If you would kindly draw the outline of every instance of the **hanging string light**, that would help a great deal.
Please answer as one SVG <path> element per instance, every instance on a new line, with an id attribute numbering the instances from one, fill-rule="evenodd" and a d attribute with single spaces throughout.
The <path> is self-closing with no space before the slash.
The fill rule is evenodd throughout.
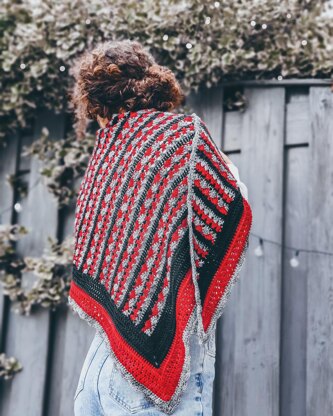
<path id="1" fill-rule="evenodd" d="M 296 250 L 295 255 L 295 256 L 290 259 L 290 265 L 295 268 L 299 266 L 299 259 L 298 261 L 299 250 Z"/>
<path id="2" fill-rule="evenodd" d="M 264 238 L 252 232 L 249 234 L 257 238 L 258 238 L 259 242 L 258 246 L 254 250 L 254 254 L 258 257 L 262 257 L 264 254 L 264 242 L 270 243 L 278 246 L 284 249 L 293 250 L 294 254 L 289 261 L 291 267 L 295 268 L 299 266 L 300 264 L 299 256 L 300 252 L 304 252 L 308 253 L 324 255 L 333 256 L 333 252 L 324 251 L 320 250 L 308 249 L 298 248 L 279 243 L 279 242 Z"/>
<path id="3" fill-rule="evenodd" d="M 257 257 L 262 257 L 264 253 L 263 250 L 263 239 L 261 238 L 259 238 L 259 245 L 255 248 L 254 253 Z"/>
<path id="4" fill-rule="evenodd" d="M 304 249 L 286 245 L 263 237 L 255 233 L 251 232 L 250 231 L 250 235 L 258 239 L 259 243 L 254 249 L 254 253 L 256 257 L 264 257 L 264 243 L 268 243 L 276 245 L 284 249 L 288 249 L 293 251 L 294 255 L 290 258 L 289 262 L 291 267 L 295 268 L 300 265 L 299 254 L 302 252 L 332 256 L 333 256 L 333 252 L 324 251 L 311 249 Z M 20 202 L 15 202 L 13 208 L 17 213 L 22 212 L 23 208 Z M 0 224 L 2 224 L 2 215 L 6 212 L 10 211 L 12 209 L 12 205 L 11 205 L 4 209 L 0 213 Z M 38 185 L 41 180 L 40 176 L 32 185 L 32 186 L 27 189 L 28 192 Z"/>
<path id="5" fill-rule="evenodd" d="M 22 205 L 18 202 L 17 201 L 14 205 L 14 210 L 19 213 L 20 212 L 22 211 Z"/>

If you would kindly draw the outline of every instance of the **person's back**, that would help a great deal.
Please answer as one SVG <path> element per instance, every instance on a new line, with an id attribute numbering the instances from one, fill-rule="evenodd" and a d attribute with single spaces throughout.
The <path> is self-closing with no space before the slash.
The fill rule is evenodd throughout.
<path id="1" fill-rule="evenodd" d="M 197 414 L 211 414 L 214 371 L 216 321 L 221 314 L 231 287 L 239 274 L 247 246 L 252 217 L 250 207 L 240 188 L 239 180 L 228 167 L 226 158 L 214 143 L 204 122 L 195 114 L 172 113 L 171 109 L 178 106 L 184 97 L 171 71 L 156 64 L 153 59 L 138 43 L 126 41 L 106 44 L 82 58 L 73 99 L 80 117 L 83 113 L 99 121 L 101 128 L 97 131 L 95 145 L 78 196 L 74 229 L 75 239 L 73 270 L 69 301 L 74 310 L 98 331 L 85 360 L 75 396 L 75 415 L 96 415 L 111 414 L 115 416 L 135 413 L 192 415 Z"/>

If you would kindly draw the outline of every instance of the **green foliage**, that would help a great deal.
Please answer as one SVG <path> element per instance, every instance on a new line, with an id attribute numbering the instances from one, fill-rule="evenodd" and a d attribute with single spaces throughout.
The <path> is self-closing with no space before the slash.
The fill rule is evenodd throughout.
<path id="1" fill-rule="evenodd" d="M 12 357 L 7 357 L 5 353 L 1 353 L 0 356 L 0 380 L 2 379 L 6 380 L 10 379 L 18 372 L 22 370 L 22 366 L 21 364 L 16 358 Z"/>
<path id="2" fill-rule="evenodd" d="M 71 276 L 71 271 L 73 251 L 73 241 L 72 236 L 68 237 L 60 244 L 49 238 L 50 245 L 40 258 L 25 257 L 21 258 L 16 252 L 14 243 L 24 236 L 27 232 L 26 228 L 16 225 L 0 225 L 0 277 L 3 287 L 3 293 L 8 296 L 12 303 L 13 310 L 17 313 L 29 315 L 33 307 L 39 305 L 45 308 L 55 309 L 59 305 L 67 302 L 69 288 Z M 23 272 L 28 273 L 34 277 L 34 281 L 30 288 L 24 288 L 22 284 L 22 276 Z"/>
<path id="3" fill-rule="evenodd" d="M 80 0 L 42 1 L 38 4 L 29 0 L 4 0 L 0 6 L 0 86 L 2 92 L 0 106 L 0 138 L 15 131 L 29 126 L 39 109 L 45 107 L 57 112 L 67 110 L 67 93 L 72 84 L 69 68 L 73 60 L 84 50 L 103 40 L 130 38 L 139 40 L 152 52 L 160 64 L 168 66 L 175 72 L 185 91 L 196 90 L 201 84 L 210 87 L 224 81 L 284 77 L 330 77 L 332 72 L 333 21 L 326 12 L 328 2 L 308 0 L 268 0 L 249 3 L 245 0 L 226 0 L 214 1 L 186 0 L 179 2 L 172 0 L 132 0 L 96 1 Z"/>
<path id="4" fill-rule="evenodd" d="M 49 130 L 43 127 L 41 137 L 33 142 L 31 146 L 23 148 L 22 156 L 26 156 L 30 155 L 37 156 L 39 160 L 43 161 L 43 167 L 40 171 L 41 175 L 45 178 L 47 188 L 56 198 L 58 202 L 58 206 L 62 207 L 69 204 L 76 195 L 75 180 L 81 178 L 86 169 L 87 165 L 95 143 L 95 135 L 87 133 L 83 139 L 78 142 L 73 134 L 69 134 L 66 138 L 55 141 L 49 140 Z"/>

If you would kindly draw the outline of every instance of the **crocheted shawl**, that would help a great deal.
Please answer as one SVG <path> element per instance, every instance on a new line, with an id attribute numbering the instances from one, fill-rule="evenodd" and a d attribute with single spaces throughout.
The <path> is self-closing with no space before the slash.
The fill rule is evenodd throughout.
<path id="1" fill-rule="evenodd" d="M 236 181 L 202 119 L 194 113 L 190 115 L 160 111 L 151 108 L 114 114 L 105 127 L 97 131 L 95 145 L 80 187 L 75 213 L 73 271 L 68 301 L 72 309 L 99 331 L 106 343 L 117 368 L 123 376 L 165 413 L 171 414 L 179 403 L 190 374 L 190 359 L 189 338 L 192 333 L 196 333 L 202 345 L 212 333 L 243 263 L 252 221 L 252 213 L 248 202 L 242 195 Z"/>

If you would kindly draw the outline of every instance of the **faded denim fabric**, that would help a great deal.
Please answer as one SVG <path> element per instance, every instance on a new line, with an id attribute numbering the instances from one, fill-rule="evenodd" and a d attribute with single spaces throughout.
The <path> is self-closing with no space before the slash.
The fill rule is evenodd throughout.
<path id="1" fill-rule="evenodd" d="M 106 345 L 97 331 L 91 344 L 82 368 L 74 398 L 74 416 L 128 416 L 132 415 L 145 416 L 159 416 L 167 414 L 160 410 L 142 393 L 136 390 L 127 380 L 123 378 L 114 365 L 113 359 L 108 353 Z M 205 345 L 199 345 L 197 336 L 192 334 L 190 340 L 191 362 L 191 372 L 186 389 L 183 393 L 180 402 L 174 411 L 173 416 L 212 416 L 212 403 L 213 385 L 215 373 L 215 359 L 216 353 L 215 334 L 214 332 Z"/>

